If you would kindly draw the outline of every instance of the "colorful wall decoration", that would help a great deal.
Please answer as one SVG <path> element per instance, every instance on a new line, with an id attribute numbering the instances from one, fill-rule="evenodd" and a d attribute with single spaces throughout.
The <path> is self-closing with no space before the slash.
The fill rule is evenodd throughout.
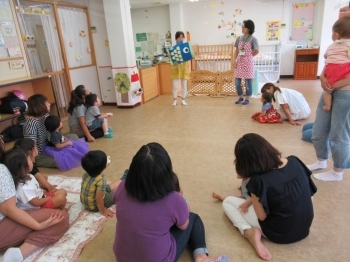
<path id="1" fill-rule="evenodd" d="M 313 1 L 314 2 L 302 3 L 292 3 L 292 16 L 291 31 L 289 41 L 299 41 L 301 40 L 312 41 L 314 36 L 314 25 L 315 9 L 317 2 Z"/>

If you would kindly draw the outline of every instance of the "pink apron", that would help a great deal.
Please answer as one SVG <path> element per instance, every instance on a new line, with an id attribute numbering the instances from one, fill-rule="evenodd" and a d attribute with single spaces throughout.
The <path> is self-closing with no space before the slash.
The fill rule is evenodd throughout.
<path id="1" fill-rule="evenodd" d="M 240 36 L 239 38 L 238 51 L 239 53 L 237 57 L 237 67 L 235 71 L 235 78 L 248 79 L 254 79 L 254 70 L 253 53 L 251 43 L 253 36 L 249 36 L 249 40 L 248 42 L 244 42 L 243 40 L 244 36 Z M 243 49 L 244 51 L 244 55 L 239 54 Z"/>

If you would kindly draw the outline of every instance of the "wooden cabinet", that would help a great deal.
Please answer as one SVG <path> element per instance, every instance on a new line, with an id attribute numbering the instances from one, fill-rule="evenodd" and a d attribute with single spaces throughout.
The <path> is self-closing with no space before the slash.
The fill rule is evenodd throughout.
<path id="1" fill-rule="evenodd" d="M 140 82 L 141 86 L 143 89 L 142 99 L 142 103 L 144 103 L 153 98 L 157 97 L 160 93 L 158 81 L 157 67 L 152 67 L 145 69 L 141 69 L 139 70 L 140 76 Z"/>
<path id="2" fill-rule="evenodd" d="M 317 79 L 318 60 L 319 58 L 319 49 L 297 49 L 295 54 L 294 73 L 294 79 L 297 80 L 308 80 Z"/>
<path id="3" fill-rule="evenodd" d="M 158 75 L 160 90 L 160 94 L 163 95 L 168 95 L 172 94 L 172 88 L 171 69 L 171 64 L 169 63 L 159 63 L 158 65 L 157 63 L 158 71 Z"/>

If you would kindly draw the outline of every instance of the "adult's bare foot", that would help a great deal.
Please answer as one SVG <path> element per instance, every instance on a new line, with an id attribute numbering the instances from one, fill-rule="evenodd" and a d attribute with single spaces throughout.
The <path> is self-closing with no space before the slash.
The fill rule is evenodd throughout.
<path id="1" fill-rule="evenodd" d="M 259 257 L 263 259 L 264 260 L 269 260 L 273 257 L 272 256 L 267 248 L 262 244 L 261 239 L 261 230 L 257 228 L 252 228 L 245 230 L 244 233 L 245 236 L 255 249 Z"/>
<path id="2" fill-rule="evenodd" d="M 224 201 L 226 197 L 222 195 L 218 194 L 214 192 L 212 194 L 212 198 L 218 199 L 219 200 Z"/>

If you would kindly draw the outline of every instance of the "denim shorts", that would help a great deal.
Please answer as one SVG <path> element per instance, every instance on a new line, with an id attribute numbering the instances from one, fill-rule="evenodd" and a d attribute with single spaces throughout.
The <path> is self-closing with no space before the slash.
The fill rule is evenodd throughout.
<path id="1" fill-rule="evenodd" d="M 100 118 L 98 118 L 94 120 L 90 126 L 88 126 L 89 131 L 92 131 L 101 127 L 104 121 L 104 118 L 98 119 Z"/>

